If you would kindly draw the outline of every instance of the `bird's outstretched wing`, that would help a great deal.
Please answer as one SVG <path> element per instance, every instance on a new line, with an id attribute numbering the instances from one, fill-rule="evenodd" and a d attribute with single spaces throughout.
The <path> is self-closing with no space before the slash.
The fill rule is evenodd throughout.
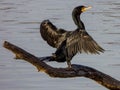
<path id="1" fill-rule="evenodd" d="M 104 49 L 98 45 L 96 41 L 84 30 L 77 30 L 73 32 L 72 31 L 71 36 L 70 34 L 68 38 L 67 36 L 66 43 L 66 48 L 68 56 L 73 56 L 78 52 L 82 53 L 82 52 L 94 54 L 99 54 L 100 52 L 104 52 Z"/>
<path id="2" fill-rule="evenodd" d="M 41 23 L 40 28 L 40 32 L 42 37 L 49 45 L 53 47 L 58 48 L 61 43 L 65 38 L 67 31 L 64 31 L 66 30 L 56 28 L 56 26 L 52 24 L 49 20 L 45 20 Z"/>

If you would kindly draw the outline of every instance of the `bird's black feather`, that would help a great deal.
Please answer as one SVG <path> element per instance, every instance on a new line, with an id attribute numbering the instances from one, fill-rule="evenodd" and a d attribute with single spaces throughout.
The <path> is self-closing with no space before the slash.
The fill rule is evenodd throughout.
<path id="1" fill-rule="evenodd" d="M 51 46 L 55 48 L 59 48 L 58 47 L 61 43 L 66 37 L 67 30 L 66 32 L 64 29 L 60 29 L 56 28 L 56 26 L 52 24 L 49 20 L 45 20 L 41 23 L 40 28 L 40 32 L 43 39 Z"/>

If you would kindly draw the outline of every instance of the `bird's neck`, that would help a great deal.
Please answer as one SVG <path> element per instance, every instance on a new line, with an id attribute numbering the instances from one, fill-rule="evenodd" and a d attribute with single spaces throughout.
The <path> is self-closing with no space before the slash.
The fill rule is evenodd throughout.
<path id="1" fill-rule="evenodd" d="M 73 20 L 75 24 L 76 24 L 79 29 L 84 29 L 85 31 L 85 27 L 84 24 L 80 18 L 80 15 L 82 14 L 74 14 L 76 13 L 72 14 Z"/>

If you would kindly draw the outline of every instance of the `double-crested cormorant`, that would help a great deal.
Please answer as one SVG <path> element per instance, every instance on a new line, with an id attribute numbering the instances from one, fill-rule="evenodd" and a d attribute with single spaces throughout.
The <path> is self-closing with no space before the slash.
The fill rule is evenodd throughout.
<path id="1" fill-rule="evenodd" d="M 94 39 L 86 32 L 85 27 L 83 23 L 80 18 L 81 13 L 91 8 L 91 7 L 80 6 L 73 8 L 72 16 L 74 23 L 78 26 L 76 27 L 78 28 L 73 31 L 67 31 L 63 29 L 59 29 L 48 20 L 45 20 L 41 23 L 40 28 L 40 32 L 43 39 L 51 46 L 58 49 L 56 51 L 53 55 L 51 61 L 53 61 L 62 62 L 67 61 L 68 66 L 70 69 L 71 65 L 71 62 L 70 62 L 74 55 L 75 56 L 78 52 L 83 53 L 83 52 L 87 53 L 96 54 L 100 54 L 100 52 L 104 52 L 104 49 L 98 45 Z"/>

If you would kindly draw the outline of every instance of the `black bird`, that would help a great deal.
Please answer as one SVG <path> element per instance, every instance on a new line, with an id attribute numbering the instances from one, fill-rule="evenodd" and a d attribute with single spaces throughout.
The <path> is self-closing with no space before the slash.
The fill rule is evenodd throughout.
<path id="1" fill-rule="evenodd" d="M 78 52 L 83 53 L 83 52 L 87 53 L 96 54 L 100 54 L 100 52 L 104 52 L 105 50 L 97 44 L 97 42 L 86 32 L 84 24 L 81 20 L 80 17 L 81 13 L 86 11 L 87 10 L 91 8 L 91 7 L 80 6 L 73 8 L 72 16 L 73 20 L 77 27 L 78 28 L 73 31 L 67 31 L 63 29 L 59 29 L 48 20 L 45 20 L 41 23 L 40 28 L 40 32 L 43 39 L 51 46 L 55 48 L 57 48 L 56 52 L 54 53 L 52 57 L 49 61 L 52 61 L 63 62 L 67 61 L 68 67 L 71 68 L 71 62 L 70 62 L 74 55 L 75 56 Z"/>

